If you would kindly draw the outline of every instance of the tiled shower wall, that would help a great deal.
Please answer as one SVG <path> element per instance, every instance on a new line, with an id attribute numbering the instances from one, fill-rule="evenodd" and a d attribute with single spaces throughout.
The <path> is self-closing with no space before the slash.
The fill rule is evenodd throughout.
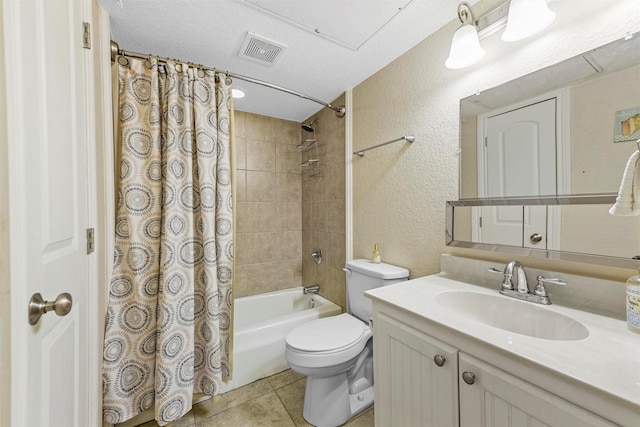
<path id="1" fill-rule="evenodd" d="M 300 143 L 301 128 L 299 123 L 239 111 L 235 111 L 236 173 L 236 266 L 234 282 L 234 293 L 237 298 L 302 285 L 302 183 L 298 168 L 301 156 L 295 145 Z"/>
<path id="2" fill-rule="evenodd" d="M 319 169 L 322 176 L 310 178 L 307 174 L 303 175 L 302 192 L 302 242 L 302 257 L 303 273 L 302 278 L 305 285 L 320 284 L 320 294 L 346 309 L 346 297 L 345 274 L 343 269 L 345 262 L 345 118 L 338 118 L 332 110 L 324 108 L 315 115 L 304 122 L 306 123 L 318 117 L 320 121 L 316 127 L 315 136 L 318 141 L 318 155 L 321 165 Z M 323 249 L 324 260 L 318 266 L 309 255 L 317 248 Z M 302 154 L 302 162 L 314 157 L 316 153 L 313 150 Z M 344 105 L 344 95 L 331 103 L 335 105 Z M 302 131 L 302 139 L 313 137 L 312 133 Z"/>
<path id="3" fill-rule="evenodd" d="M 236 174 L 236 222 L 236 264 L 234 291 L 236 298 L 302 285 L 320 285 L 320 294 L 346 309 L 345 275 L 342 270 L 345 262 L 345 132 L 344 119 L 338 118 L 332 110 L 323 109 L 305 122 L 320 118 L 315 134 L 319 149 L 302 153 L 296 148 L 304 139 L 313 138 L 314 134 L 302 131 L 300 123 L 235 110 Z M 298 164 L 316 156 L 322 165 L 312 173 L 320 173 L 312 178 L 308 174 L 300 174 Z M 309 254 L 316 248 L 321 248 L 325 257 L 320 265 L 315 264 Z M 344 105 L 344 96 L 331 103 L 335 105 Z"/>

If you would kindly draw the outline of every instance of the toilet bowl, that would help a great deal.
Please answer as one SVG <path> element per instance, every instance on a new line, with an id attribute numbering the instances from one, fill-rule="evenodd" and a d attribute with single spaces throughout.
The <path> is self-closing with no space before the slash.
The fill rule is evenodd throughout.
<path id="1" fill-rule="evenodd" d="M 307 377 L 304 402 L 303 415 L 306 420 L 316 426 L 335 426 L 341 424 L 370 406 L 373 402 L 372 347 L 372 332 L 369 326 L 349 314 L 342 314 L 337 316 L 320 319 L 310 322 L 291 331 L 287 337 L 286 358 L 291 369 Z"/>
<path id="2" fill-rule="evenodd" d="M 310 423 L 318 427 L 338 426 L 371 406 L 374 400 L 373 385 L 373 334 L 368 322 L 371 315 L 371 301 L 364 296 L 364 291 L 408 279 L 408 270 L 386 264 L 375 264 L 368 260 L 355 260 L 347 263 L 345 270 L 347 274 L 347 297 L 349 312 L 336 316 L 311 321 L 292 330 L 286 337 L 286 359 L 292 370 L 307 377 L 304 401 L 303 416 Z"/>

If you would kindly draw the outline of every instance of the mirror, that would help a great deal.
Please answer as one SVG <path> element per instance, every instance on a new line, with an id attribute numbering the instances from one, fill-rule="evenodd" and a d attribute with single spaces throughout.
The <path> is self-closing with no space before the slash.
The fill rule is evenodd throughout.
<path id="1" fill-rule="evenodd" d="M 460 100 L 461 125 L 460 130 L 460 199 L 491 197 L 531 196 L 565 194 L 587 194 L 617 192 L 627 159 L 636 148 L 635 141 L 640 138 L 640 102 L 640 33 L 627 40 L 619 40 L 491 89 Z M 525 170 L 534 176 L 534 182 L 517 188 L 509 188 L 510 173 L 520 172 Z M 538 107 L 546 101 L 550 113 L 534 111 L 527 113 L 531 106 Z M 509 145 L 509 137 L 520 140 L 516 144 Z M 545 136 L 544 122 L 552 129 Z M 521 139 L 537 132 L 533 140 Z M 494 162 L 496 156 L 502 156 L 502 164 Z M 546 182 L 554 173 L 558 178 Z M 509 121 L 509 114 L 516 116 Z M 497 166 L 505 169 L 496 171 Z M 535 137 L 544 139 L 538 142 Z M 491 170 L 485 173 L 482 168 Z"/>
<path id="2" fill-rule="evenodd" d="M 636 143 L 640 135 L 640 33 L 627 39 L 619 40 L 536 72 L 461 100 L 460 155 L 460 201 L 447 203 L 447 245 L 497 251 L 638 269 L 639 262 L 632 258 L 640 254 L 640 218 L 612 216 L 607 211 L 614 201 L 627 160 L 637 148 Z"/>

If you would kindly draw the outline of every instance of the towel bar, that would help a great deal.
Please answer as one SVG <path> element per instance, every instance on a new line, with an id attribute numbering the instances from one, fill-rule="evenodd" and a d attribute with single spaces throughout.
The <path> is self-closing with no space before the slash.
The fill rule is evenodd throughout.
<path id="1" fill-rule="evenodd" d="M 411 135 L 406 135 L 408 136 L 403 136 L 399 138 L 389 141 L 373 146 L 369 147 L 365 149 L 353 152 L 354 155 L 359 155 L 357 156 L 363 157 L 365 152 L 385 145 L 404 140 L 408 141 L 409 143 L 413 143 L 415 140 L 415 136 Z"/>

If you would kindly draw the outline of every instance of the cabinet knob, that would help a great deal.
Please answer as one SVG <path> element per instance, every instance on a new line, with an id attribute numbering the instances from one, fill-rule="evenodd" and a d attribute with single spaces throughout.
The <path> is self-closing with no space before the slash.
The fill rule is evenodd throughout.
<path id="1" fill-rule="evenodd" d="M 441 355 L 435 355 L 433 359 L 435 364 L 440 367 L 441 367 L 445 364 L 446 358 L 445 356 Z"/>
<path id="2" fill-rule="evenodd" d="M 462 373 L 462 377 L 465 382 L 466 383 L 470 385 L 474 384 L 475 380 L 475 374 L 471 372 L 466 371 Z"/>

